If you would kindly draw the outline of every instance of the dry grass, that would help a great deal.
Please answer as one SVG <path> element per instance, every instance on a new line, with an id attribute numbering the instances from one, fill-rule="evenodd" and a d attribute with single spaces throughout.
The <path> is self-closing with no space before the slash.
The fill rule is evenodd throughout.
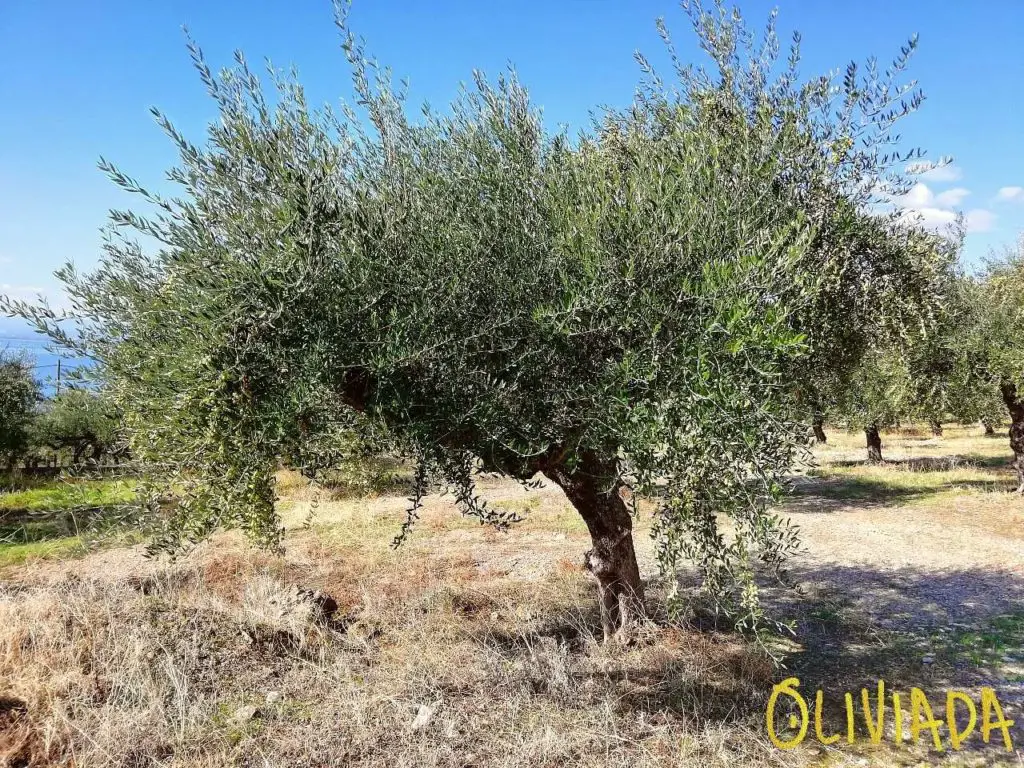
<path id="1" fill-rule="evenodd" d="M 399 496 L 318 499 L 300 479 L 284 476 L 282 509 L 290 529 L 283 557 L 251 550 L 234 535 L 221 535 L 178 563 L 147 562 L 136 548 L 107 549 L 76 561 L 45 561 L 4 571 L 0 583 L 0 764 L 31 766 L 673 766 L 908 765 L 941 759 L 920 749 L 810 746 L 784 753 L 769 745 L 762 722 L 771 684 L 790 672 L 775 668 L 755 646 L 734 635 L 659 624 L 633 648 L 601 647 L 592 590 L 578 566 L 586 531 L 556 490 L 528 493 L 514 484 L 487 481 L 483 492 L 527 514 L 527 521 L 507 534 L 496 534 L 456 515 L 446 499 L 430 498 L 411 541 L 397 552 L 388 548 L 406 502 Z M 893 558 L 894 537 L 916 519 L 966 528 L 968 520 L 1009 520 L 975 548 L 993 575 L 1020 546 L 1022 505 L 998 489 L 1006 473 L 995 461 L 1007 449 L 1003 442 L 948 430 L 943 442 L 889 436 L 888 458 L 912 461 L 871 468 L 858 463 L 858 436 L 836 435 L 822 453 L 824 463 L 792 506 L 818 559 L 802 566 L 811 596 L 788 606 L 801 614 L 799 644 L 789 662 L 802 676 L 858 686 L 899 669 L 894 678 L 932 684 L 930 691 L 971 683 L 951 664 L 926 679 L 903 646 L 887 644 L 884 625 L 847 585 L 854 573 L 890 577 L 872 558 Z M 933 589 L 932 561 L 909 552 L 895 589 L 900 597 Z M 1018 764 L 1018 758 L 991 750 L 948 758 L 953 765 Z M 338 610 L 329 616 L 295 588 L 320 590 L 336 599 Z M 638 534 L 644 575 L 654 575 L 650 543 Z M 934 553 L 932 542 L 916 537 L 907 547 Z"/>
<path id="2" fill-rule="evenodd" d="M 35 765 L 508 765 L 573 765 L 754 764 L 771 758 L 756 712 L 774 670 L 760 654 L 734 638 L 666 628 L 645 644 L 628 650 L 602 648 L 595 639 L 595 618 L 578 608 L 591 602 L 590 591 L 578 571 L 565 569 L 536 583 L 478 574 L 472 559 L 459 553 L 409 556 L 337 547 L 311 537 L 294 540 L 288 558 L 269 558 L 248 552 L 237 542 L 223 541 L 190 563 L 160 568 L 130 558 L 79 578 L 51 575 L 7 590 L 0 598 L 0 679 L 6 681 L 4 695 L 24 703 L 29 722 L 21 724 L 22 743 L 7 748 Z M 332 587 L 341 607 L 330 621 L 296 594 L 291 585 Z M 432 712 L 428 723 L 413 729 L 413 720 L 424 705 Z"/>

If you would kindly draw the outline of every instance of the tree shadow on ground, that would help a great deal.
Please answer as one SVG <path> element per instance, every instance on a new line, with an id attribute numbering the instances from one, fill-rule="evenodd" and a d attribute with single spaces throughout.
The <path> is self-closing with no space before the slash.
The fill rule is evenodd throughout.
<path id="1" fill-rule="evenodd" d="M 1011 467 L 1012 453 L 1005 456 L 989 456 L 973 453 L 971 454 L 954 454 L 946 456 L 927 456 L 898 459 L 885 459 L 880 462 L 870 462 L 866 460 L 839 460 L 827 462 L 826 468 L 831 467 L 840 468 L 873 467 L 890 468 L 897 471 L 924 472 L 937 472 L 961 469 L 998 469 Z"/>
<path id="2" fill-rule="evenodd" d="M 19 510 L 0 511 L 0 546 L 27 544 L 58 540 L 87 533 L 93 534 L 107 531 L 124 523 L 126 512 L 123 504 L 84 507 L 68 510 L 43 510 L 39 511 Z"/>
<path id="3" fill-rule="evenodd" d="M 684 626 L 672 626 L 663 620 L 640 630 L 638 639 L 626 649 L 613 644 L 602 649 L 599 617 L 596 611 L 586 614 L 585 619 L 554 617 L 526 631 L 496 632 L 491 628 L 477 636 L 480 643 L 501 657 L 503 663 L 513 668 L 527 668 L 534 694 L 552 698 L 559 706 L 584 708 L 609 705 L 618 715 L 652 724 L 684 726 L 698 731 L 723 724 L 749 724 L 770 693 L 772 667 L 765 658 L 750 648 L 738 634 L 723 631 L 703 632 Z"/>
<path id="4" fill-rule="evenodd" d="M 1008 447 L 1005 455 L 992 456 L 988 456 L 980 454 L 967 454 L 964 459 L 971 464 L 981 468 L 1001 470 L 1005 470 L 1009 476 L 1012 469 L 1013 456 Z"/>
<path id="5" fill-rule="evenodd" d="M 571 618 L 551 616 L 525 632 L 483 632 L 478 639 L 511 663 L 536 663 L 536 692 L 547 696 L 563 692 L 566 706 L 581 705 L 590 694 L 614 701 L 617 707 L 649 722 L 683 723 L 698 730 L 732 723 L 761 724 L 773 683 L 796 676 L 813 713 L 815 690 L 823 690 L 823 732 L 846 734 L 845 692 L 854 694 L 856 741 L 865 745 L 870 740 L 861 706 L 861 688 L 867 689 L 874 707 L 878 681 L 884 679 L 887 691 L 898 690 L 908 711 L 911 687 L 924 691 L 938 719 L 944 720 L 947 691 L 964 690 L 978 705 L 981 685 L 993 688 L 1007 717 L 1024 723 L 1024 576 L 1006 571 L 979 569 L 937 572 L 908 568 L 889 569 L 855 565 L 817 564 L 802 566 L 791 572 L 800 589 L 775 587 L 761 590 L 765 606 L 772 618 L 794 620 L 795 636 L 772 646 L 784 665 L 774 668 L 751 638 L 732 632 L 669 623 L 663 613 L 663 592 L 658 590 L 651 603 L 660 627 L 653 639 L 641 639 L 636 647 L 606 655 L 596 645 L 600 625 L 596 607 L 585 608 Z M 994 753 L 1001 748 L 997 731 L 992 744 L 985 745 L 976 733 L 961 748 Z M 914 760 L 939 758 L 938 752 L 927 753 L 930 736 L 925 730 Z M 945 724 L 940 730 L 945 749 L 950 748 Z M 690 573 L 683 578 L 685 590 L 696 581 Z M 806 743 L 815 744 L 813 725 Z M 892 728 L 891 701 L 887 724 Z"/>
<path id="6" fill-rule="evenodd" d="M 785 504 L 787 512 L 834 512 L 853 508 L 862 509 L 866 507 L 904 504 L 934 493 L 933 489 L 896 486 L 889 482 L 868 478 L 841 476 L 798 478 Z"/>
<path id="7" fill-rule="evenodd" d="M 868 740 L 859 692 L 865 687 L 874 703 L 878 680 L 884 680 L 887 688 L 901 691 L 907 703 L 911 686 L 925 691 L 938 719 L 944 720 L 947 691 L 966 690 L 977 705 L 982 685 L 993 688 L 1008 718 L 1024 719 L 1024 575 L 1003 570 L 977 569 L 934 572 L 911 568 L 882 569 L 866 566 L 827 564 L 795 568 L 793 575 L 803 586 L 803 594 L 775 589 L 765 600 L 772 612 L 796 618 L 796 647 L 786 657 L 787 674 L 800 678 L 803 695 L 812 702 L 815 690 L 823 690 L 823 712 L 831 733 L 846 732 L 845 692 L 854 695 L 858 740 Z M 991 749 L 975 737 L 964 747 Z M 940 729 L 948 749 L 947 730 Z"/>
<path id="8" fill-rule="evenodd" d="M 1008 472 L 1005 479 L 999 474 L 989 479 L 959 479 L 935 486 L 924 485 L 920 486 L 902 485 L 896 479 L 833 475 L 797 478 L 785 505 L 787 511 L 797 513 L 812 513 L 860 510 L 873 507 L 898 506 L 927 498 L 948 490 L 993 492 L 1013 490 L 1011 479 Z"/>

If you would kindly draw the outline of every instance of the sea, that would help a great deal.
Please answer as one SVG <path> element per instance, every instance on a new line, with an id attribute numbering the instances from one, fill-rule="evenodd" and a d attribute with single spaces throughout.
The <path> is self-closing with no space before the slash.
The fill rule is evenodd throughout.
<path id="1" fill-rule="evenodd" d="M 0 333 L 0 349 L 10 354 L 23 354 L 31 361 L 36 378 L 40 383 L 45 395 L 50 396 L 56 392 L 58 387 L 58 371 L 62 380 L 73 370 L 86 364 L 88 360 L 54 352 L 49 341 L 42 337 L 33 337 L 18 335 L 6 336 Z"/>

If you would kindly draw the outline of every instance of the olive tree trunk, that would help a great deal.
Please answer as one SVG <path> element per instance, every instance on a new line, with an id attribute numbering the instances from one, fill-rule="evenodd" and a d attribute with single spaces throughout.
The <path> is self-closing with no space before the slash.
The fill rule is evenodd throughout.
<path id="1" fill-rule="evenodd" d="M 995 431 L 994 426 L 991 420 L 986 418 L 982 420 L 982 424 L 984 428 L 984 432 L 985 436 L 991 436 L 995 435 Z"/>
<path id="2" fill-rule="evenodd" d="M 627 641 L 644 614 L 644 592 L 632 539 L 632 518 L 620 493 L 624 487 L 616 471 L 615 463 L 603 460 L 591 454 L 583 454 L 571 469 L 561 465 L 545 468 L 544 473 L 561 488 L 587 525 L 593 546 L 584 556 L 584 565 L 597 583 L 604 640 Z"/>
<path id="3" fill-rule="evenodd" d="M 821 444 L 827 444 L 827 436 L 823 428 L 824 420 L 824 416 L 821 414 L 815 414 L 813 420 L 813 424 L 812 424 L 814 436 L 817 442 Z"/>
<path id="4" fill-rule="evenodd" d="M 1024 494 L 1024 401 L 1018 394 L 1015 384 L 1004 382 L 1001 386 L 1002 397 L 1009 411 L 1011 419 L 1011 424 L 1009 432 L 1010 446 L 1014 454 L 1014 460 L 1013 465 L 1016 469 L 1018 482 L 1017 492 Z"/>
<path id="5" fill-rule="evenodd" d="M 941 437 L 943 434 L 943 427 L 941 422 L 937 420 L 932 420 L 930 424 L 932 434 L 937 437 Z"/>
<path id="6" fill-rule="evenodd" d="M 878 426 L 874 424 L 865 427 L 868 461 L 874 463 L 878 463 L 882 462 L 882 443 Z"/>

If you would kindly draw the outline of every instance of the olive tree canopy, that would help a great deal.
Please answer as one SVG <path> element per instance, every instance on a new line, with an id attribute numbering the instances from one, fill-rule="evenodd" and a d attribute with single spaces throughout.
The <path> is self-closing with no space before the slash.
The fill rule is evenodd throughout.
<path id="1" fill-rule="evenodd" d="M 27 358 L 10 352 L 0 347 L 0 461 L 6 467 L 12 467 L 24 454 L 28 446 L 29 430 L 37 403 L 41 396 L 39 384 L 34 378 L 32 366 Z"/>
<path id="2" fill-rule="evenodd" d="M 68 388 L 42 404 L 31 425 L 31 442 L 38 447 L 44 446 L 54 451 L 70 450 L 73 463 L 78 464 L 86 459 L 97 463 L 117 445 L 120 418 L 113 405 L 103 392 L 83 387 Z"/>
<path id="3" fill-rule="evenodd" d="M 974 307 L 976 322 L 969 339 L 969 347 L 975 360 L 980 361 L 981 378 L 991 385 L 997 387 L 1011 420 L 1009 434 L 1018 484 L 1017 493 L 1024 493 L 1024 335 L 1020 332 L 1024 324 L 1024 236 L 1013 247 L 1009 248 L 1001 256 L 991 259 L 977 284 Z"/>
<path id="4" fill-rule="evenodd" d="M 159 465 L 166 485 L 186 492 L 161 544 L 171 547 L 200 538 L 219 526 L 239 526 L 265 544 L 279 541 L 272 482 L 274 463 L 330 424 L 417 458 L 416 487 L 408 523 L 432 477 L 451 485 L 462 512 L 504 526 L 513 516 L 483 503 L 472 489 L 477 468 L 528 481 L 541 473 L 560 486 L 586 522 L 594 542 L 585 562 L 598 581 L 606 634 L 626 630 L 643 608 L 625 488 L 657 500 L 655 532 L 661 564 L 670 571 L 687 557 L 702 569 L 707 586 L 745 616 L 756 612 L 755 555 L 777 568 L 794 541 L 792 531 L 769 511 L 808 441 L 793 377 L 809 353 L 843 346 L 842 323 L 821 307 L 888 305 L 887 319 L 927 302 L 934 268 L 932 241 L 911 225 L 874 207 L 883 194 L 902 188 L 892 125 L 921 101 L 912 84 L 899 84 L 913 41 L 888 70 L 850 65 L 841 81 L 798 77 L 798 38 L 782 61 L 773 22 L 756 37 L 732 8 L 686 5 L 695 32 L 714 65 L 707 71 L 678 61 L 666 30 L 674 72 L 665 79 L 638 56 L 643 75 L 632 106 L 603 112 L 580 135 L 548 132 L 514 72 L 489 80 L 480 73 L 447 110 L 414 112 L 348 27 L 345 7 L 336 12 L 357 95 L 356 104 L 312 110 L 296 80 L 270 72 L 276 89 L 269 95 L 238 53 L 236 68 L 214 75 L 193 43 L 193 60 L 220 113 L 201 144 L 191 143 L 159 112 L 156 117 L 181 154 L 169 176 L 183 191 L 174 199 L 161 198 L 106 162 L 102 168 L 156 212 L 113 212 L 107 253 L 97 270 L 83 276 L 68 265 L 60 273 L 80 325 L 75 334 L 62 333 L 48 309 L 10 302 L 7 306 L 100 361 L 126 421 L 133 456 Z M 718 525 L 722 514 L 734 523 L 729 538 Z M 135 238 L 140 233 L 160 247 L 147 250 Z"/>

